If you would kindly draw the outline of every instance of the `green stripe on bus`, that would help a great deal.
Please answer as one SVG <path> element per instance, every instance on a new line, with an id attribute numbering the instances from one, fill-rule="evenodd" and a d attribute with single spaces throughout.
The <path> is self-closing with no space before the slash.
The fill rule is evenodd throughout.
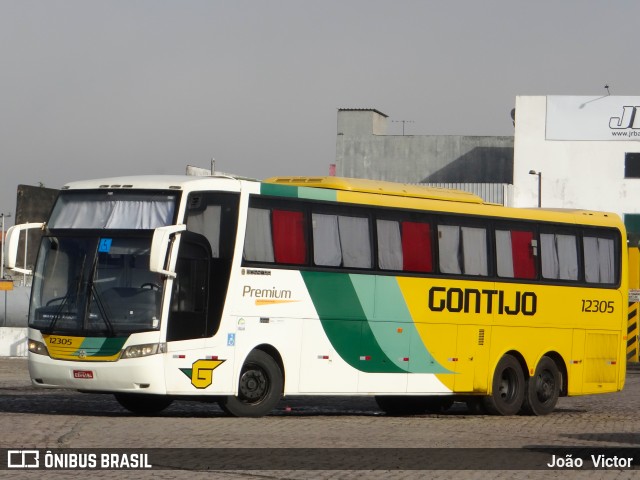
<path id="1" fill-rule="evenodd" d="M 390 276 L 376 276 L 375 292 L 384 292 L 384 295 L 376 295 L 374 308 L 375 314 L 369 324 L 378 342 L 387 355 L 401 368 L 407 369 L 411 373 L 453 373 L 438 362 L 430 353 L 424 344 L 416 327 L 410 313 L 396 277 Z"/>
<path id="2" fill-rule="evenodd" d="M 298 198 L 298 187 L 296 186 L 266 183 L 260 183 L 260 193 L 263 195 L 277 196 L 284 197 Z"/>
<path id="3" fill-rule="evenodd" d="M 337 192 L 334 190 L 319 188 L 301 187 L 288 185 L 264 183 L 261 183 L 260 193 L 264 195 L 317 200 L 326 201 L 337 201 Z"/>
<path id="4" fill-rule="evenodd" d="M 369 310 L 368 306 L 362 304 L 351 277 L 359 277 L 346 274 L 302 271 L 302 275 L 322 324 L 324 330 L 329 340 L 343 360 L 353 367 L 361 371 L 369 373 L 402 373 L 406 371 L 395 364 L 385 353 L 377 342 L 369 324 L 365 309 Z"/>
<path id="5" fill-rule="evenodd" d="M 299 198 L 326 201 L 337 201 L 337 192 L 334 190 L 319 188 L 300 187 L 298 194 Z"/>
<path id="6" fill-rule="evenodd" d="M 128 337 L 107 338 L 99 337 L 88 337 L 83 340 L 80 349 L 85 351 L 88 356 L 112 356 L 118 353 L 122 348 Z"/>

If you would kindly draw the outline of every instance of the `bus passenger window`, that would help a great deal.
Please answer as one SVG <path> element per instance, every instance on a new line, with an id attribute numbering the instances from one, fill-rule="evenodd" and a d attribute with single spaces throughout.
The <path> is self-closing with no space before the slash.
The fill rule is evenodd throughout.
<path id="1" fill-rule="evenodd" d="M 274 251 L 271 232 L 270 210 L 266 209 L 253 208 L 249 208 L 247 214 L 247 221 L 243 255 L 245 260 L 274 263 Z"/>
<path id="2" fill-rule="evenodd" d="M 497 273 L 499 277 L 507 278 L 526 279 L 535 279 L 537 275 L 536 268 L 534 245 L 534 235 L 532 231 L 505 230 L 496 230 L 495 234 L 496 246 Z"/>
<path id="3" fill-rule="evenodd" d="M 540 235 L 541 239 L 541 250 L 542 276 L 547 279 L 574 280 L 578 280 L 578 264 L 576 238 L 574 235 L 558 234 L 546 234 L 544 233 Z"/>
<path id="4" fill-rule="evenodd" d="M 273 229 L 273 239 L 275 259 L 276 263 L 295 264 L 306 264 L 307 260 L 307 250 L 304 233 L 305 231 L 305 225 L 303 213 L 298 211 L 294 211 L 278 210 L 274 209 L 272 213 Z"/>
<path id="5" fill-rule="evenodd" d="M 439 268 L 442 273 L 455 274 L 462 274 L 460 252 L 460 229 L 458 226 L 442 225 L 438 225 Z"/>
<path id="6" fill-rule="evenodd" d="M 213 258 L 220 258 L 220 244 L 221 222 L 222 207 L 219 205 L 207 205 L 203 210 L 190 212 L 187 219 L 187 230 L 201 234 L 207 238 L 211 246 Z"/>
<path id="7" fill-rule="evenodd" d="M 403 264 L 403 257 L 402 242 L 399 222 L 384 220 L 377 220 L 378 260 L 380 268 L 384 270 L 402 270 Z"/>
<path id="8" fill-rule="evenodd" d="M 585 269 L 585 280 L 589 283 L 602 283 L 611 284 L 615 283 L 615 265 L 614 240 L 609 238 L 585 237 L 583 239 L 583 245 Z"/>
<path id="9" fill-rule="evenodd" d="M 448 225 L 438 225 L 439 262 L 441 273 L 476 275 L 488 275 L 488 264 L 486 234 L 486 229 L 482 228 L 463 227 Z"/>
<path id="10" fill-rule="evenodd" d="M 403 262 L 403 270 L 407 271 L 424 272 L 433 272 L 430 225 L 428 223 L 412 222 L 402 222 L 402 250 L 404 255 Z"/>
<path id="11" fill-rule="evenodd" d="M 362 217 L 340 216 L 314 213 L 312 216 L 313 224 L 314 258 L 315 265 L 326 266 L 343 266 L 349 268 L 372 268 L 371 250 L 368 218 Z"/>
<path id="12" fill-rule="evenodd" d="M 313 230 L 314 264 L 322 266 L 340 266 L 342 262 L 342 255 L 340 245 L 337 216 L 333 215 L 315 214 L 312 215 Z"/>
<path id="13" fill-rule="evenodd" d="M 420 272 L 432 272 L 430 225 L 425 223 L 406 221 L 402 222 L 383 220 L 377 220 L 378 248 L 378 260 L 380 268 L 384 270 L 390 270 Z"/>

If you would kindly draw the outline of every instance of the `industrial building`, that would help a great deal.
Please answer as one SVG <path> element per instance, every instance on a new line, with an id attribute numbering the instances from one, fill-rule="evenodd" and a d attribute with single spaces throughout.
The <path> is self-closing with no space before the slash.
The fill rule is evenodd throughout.
<path id="1" fill-rule="evenodd" d="M 515 136 L 475 136 L 387 135 L 389 116 L 375 109 L 342 109 L 338 110 L 336 150 L 336 175 L 413 183 L 423 183 L 467 190 L 478 194 L 488 201 L 521 207 L 574 208 L 612 211 L 623 217 L 628 230 L 633 236 L 640 235 L 640 113 L 640 97 L 610 96 L 593 97 L 575 96 L 517 96 L 515 107 Z"/>

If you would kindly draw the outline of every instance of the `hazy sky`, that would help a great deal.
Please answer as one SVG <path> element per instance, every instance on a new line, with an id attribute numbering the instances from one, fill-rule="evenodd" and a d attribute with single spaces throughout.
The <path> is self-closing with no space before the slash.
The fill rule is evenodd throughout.
<path id="1" fill-rule="evenodd" d="M 0 212 L 14 214 L 17 184 L 30 184 L 58 188 L 69 181 L 94 177 L 157 173 L 183 173 L 187 163 L 208 168 L 212 156 L 219 170 L 260 178 L 276 175 L 324 175 L 335 160 L 336 113 L 338 108 L 377 108 L 394 120 L 412 120 L 405 128 L 407 134 L 513 135 L 510 113 L 517 95 L 603 95 L 606 83 L 614 95 L 640 95 L 640 65 L 637 46 L 639 1 L 395 0 L 227 0 L 0 0 Z M 401 133 L 401 123 L 390 123 L 390 133 Z"/>

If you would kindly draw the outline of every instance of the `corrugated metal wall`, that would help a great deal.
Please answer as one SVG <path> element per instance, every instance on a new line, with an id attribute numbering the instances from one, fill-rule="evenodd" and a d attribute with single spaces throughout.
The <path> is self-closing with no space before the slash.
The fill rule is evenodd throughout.
<path id="1" fill-rule="evenodd" d="M 513 206 L 513 185 L 501 183 L 417 183 L 420 185 L 460 190 L 469 192 L 480 196 L 484 201 L 509 206 Z"/>

